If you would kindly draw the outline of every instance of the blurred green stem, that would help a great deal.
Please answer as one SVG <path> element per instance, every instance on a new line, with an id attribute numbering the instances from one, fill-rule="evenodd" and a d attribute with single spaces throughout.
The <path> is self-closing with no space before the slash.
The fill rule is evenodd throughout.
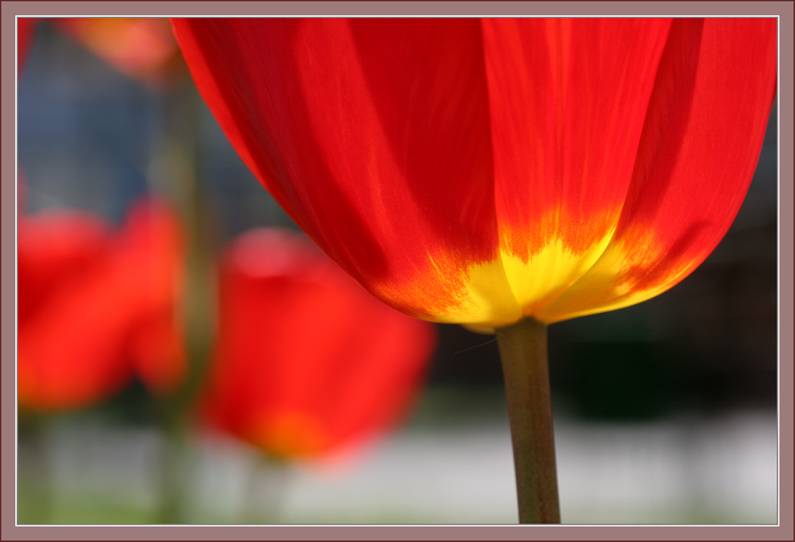
<path id="1" fill-rule="evenodd" d="M 215 304 L 216 300 L 215 253 L 216 240 L 205 197 L 197 179 L 198 142 L 200 98 L 191 81 L 186 79 L 175 91 L 161 95 L 160 114 L 162 125 L 154 146 L 154 159 L 150 175 L 156 188 L 168 194 L 177 207 L 186 232 L 187 248 L 185 259 L 185 286 L 182 310 L 188 367 L 185 381 L 177 392 L 162 402 L 162 426 L 165 438 L 164 446 L 162 507 L 159 519 L 161 523 L 179 523 L 181 519 L 181 501 L 185 496 L 184 488 L 187 481 L 186 452 L 191 413 L 205 378 L 215 333 Z"/>
<path id="2" fill-rule="evenodd" d="M 18 441 L 17 502 L 18 506 L 17 524 L 49 524 L 52 520 L 53 497 L 52 492 L 52 475 L 44 436 L 45 426 L 45 421 L 42 417 L 33 414 L 20 412 L 18 424 Z"/>
<path id="3" fill-rule="evenodd" d="M 161 501 L 155 522 L 162 524 L 178 524 L 183 522 L 182 503 L 185 493 L 185 487 L 187 478 L 186 457 L 186 428 L 177 412 L 166 412 L 162 424 L 164 436 L 161 460 Z"/>
<path id="4" fill-rule="evenodd" d="M 557 481 L 551 399 L 547 355 L 547 326 L 528 316 L 514 324 L 496 330 L 506 390 L 512 439 L 517 488 L 520 523 L 560 523 L 560 514 Z"/>
<path id="5" fill-rule="evenodd" d="M 273 524 L 277 523 L 285 491 L 289 477 L 290 465 L 287 461 L 272 457 L 265 453 L 258 456 L 253 468 L 253 472 L 248 484 L 243 521 L 244 524 Z"/>

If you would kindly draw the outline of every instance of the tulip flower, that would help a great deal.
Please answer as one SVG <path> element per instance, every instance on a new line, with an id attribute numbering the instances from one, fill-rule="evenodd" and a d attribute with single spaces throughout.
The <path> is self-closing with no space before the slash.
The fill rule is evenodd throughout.
<path id="1" fill-rule="evenodd" d="M 430 324 L 405 316 L 377 301 L 300 235 L 283 230 L 259 228 L 245 233 L 231 244 L 220 262 L 219 302 L 220 309 L 218 342 L 200 407 L 208 424 L 245 441 L 274 457 L 294 460 L 319 458 L 337 450 L 349 449 L 394 424 L 407 409 L 419 385 L 434 344 L 434 330 Z"/>
<path id="2" fill-rule="evenodd" d="M 497 331 L 505 375 L 520 490 L 520 521 L 559 521 L 546 366 L 546 324 L 629 306 L 667 291 L 694 270 L 720 242 L 739 209 L 755 169 L 775 91 L 777 62 L 776 20 L 771 18 L 655 19 L 225 19 L 174 19 L 177 40 L 200 92 L 245 163 L 295 221 L 335 261 L 375 296 L 401 311 L 423 319 Z M 521 488 L 541 483 L 540 492 Z"/>
<path id="3" fill-rule="evenodd" d="M 183 378 L 185 362 L 177 311 L 181 285 L 181 235 L 174 215 L 165 205 L 156 202 L 140 203 L 131 210 L 123 229 L 116 233 L 100 218 L 88 213 L 73 211 L 50 211 L 31 216 L 21 216 L 18 225 L 18 398 L 20 406 L 33 410 L 44 411 L 84 408 L 109 397 L 137 375 L 155 394 L 171 393 Z"/>
<path id="4" fill-rule="evenodd" d="M 177 69 L 182 66 L 179 51 L 167 19 L 159 18 L 58 18 L 52 20 L 58 28 L 125 75 L 154 86 L 161 86 L 173 80 Z"/>
<path id="5" fill-rule="evenodd" d="M 742 201 L 757 162 L 775 88 L 776 68 L 776 27 L 774 19 L 553 19 L 368 20 L 202 19 L 175 20 L 176 35 L 199 89 L 243 159 L 292 217 L 329 255 L 376 296 L 406 313 L 437 321 L 498 328 L 528 316 L 549 323 L 638 303 L 674 286 L 703 260 L 726 232 Z"/>

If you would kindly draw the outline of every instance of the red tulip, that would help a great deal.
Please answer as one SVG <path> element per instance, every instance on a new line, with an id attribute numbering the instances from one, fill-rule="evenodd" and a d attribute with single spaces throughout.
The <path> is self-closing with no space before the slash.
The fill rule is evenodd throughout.
<path id="1" fill-rule="evenodd" d="M 18 227 L 18 398 L 21 406 L 42 411 L 85 407 L 110 396 L 136 375 L 155 393 L 168 393 L 181 381 L 186 368 L 176 304 L 181 290 L 181 242 L 178 222 L 165 205 L 152 203 L 137 205 L 130 213 L 122 231 L 115 233 L 98 217 L 82 212 L 49 212 L 31 217 L 20 217 Z"/>
<path id="2" fill-rule="evenodd" d="M 406 313 L 431 320 L 490 328 L 507 325 L 529 315 L 546 324 L 635 304 L 673 287 L 701 263 L 722 238 L 740 207 L 757 162 L 775 90 L 777 55 L 776 19 L 382 19 L 195 19 L 173 20 L 178 41 L 199 90 L 244 161 L 302 229 L 352 276 L 379 298 Z"/>
<path id="3" fill-rule="evenodd" d="M 280 230 L 258 229 L 246 233 L 234 241 L 224 256 L 220 269 L 220 312 L 218 344 L 202 408 L 209 423 L 278 457 L 314 458 L 336 449 L 347 448 L 389 426 L 405 411 L 419 385 L 424 366 L 431 353 L 434 340 L 433 326 L 399 313 L 377 301 L 299 235 Z"/>
<path id="4" fill-rule="evenodd" d="M 163 18 L 60 18 L 53 20 L 59 28 L 118 70 L 128 76 L 157 86 L 170 83 L 181 63 L 179 52 L 168 20 Z"/>

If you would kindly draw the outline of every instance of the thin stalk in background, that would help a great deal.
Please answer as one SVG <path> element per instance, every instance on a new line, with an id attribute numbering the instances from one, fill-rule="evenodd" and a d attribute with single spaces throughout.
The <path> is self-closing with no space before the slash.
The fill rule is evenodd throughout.
<path id="1" fill-rule="evenodd" d="M 284 502 L 285 491 L 291 478 L 292 466 L 288 460 L 276 458 L 265 452 L 260 452 L 255 459 L 247 486 L 242 523 L 247 524 L 278 524 Z"/>
<path id="2" fill-rule="evenodd" d="M 52 465 L 46 441 L 46 417 L 38 414 L 27 412 L 20 412 L 18 420 L 18 450 L 17 459 L 18 463 L 17 478 L 17 524 L 47 524 L 52 522 L 54 503 Z"/>
<path id="3" fill-rule="evenodd" d="M 161 128 L 154 141 L 154 158 L 150 174 L 157 191 L 167 194 L 176 205 L 186 232 L 185 281 L 182 310 L 188 366 L 186 378 L 180 389 L 161 402 L 161 427 L 165 437 L 161 477 L 162 485 L 161 506 L 158 521 L 162 523 L 181 523 L 183 519 L 182 502 L 184 498 L 187 473 L 186 453 L 192 407 L 205 379 L 216 328 L 216 281 L 215 266 L 216 238 L 206 199 L 197 179 L 199 97 L 192 83 L 185 81 L 173 91 L 161 94 L 159 109 Z"/>

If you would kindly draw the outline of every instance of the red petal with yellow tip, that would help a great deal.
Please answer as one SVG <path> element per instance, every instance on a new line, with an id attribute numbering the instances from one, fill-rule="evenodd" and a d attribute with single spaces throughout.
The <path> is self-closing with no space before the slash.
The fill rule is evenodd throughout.
<path id="1" fill-rule="evenodd" d="M 518 308 L 502 275 L 474 285 L 476 304 L 468 292 L 469 267 L 498 257 L 497 227 L 494 212 L 493 173 L 486 82 L 480 23 L 472 19 L 375 20 L 191 19 L 173 21 L 176 35 L 199 90 L 245 162 L 306 233 L 366 288 L 405 313 L 436 319 L 491 320 L 495 311 L 517 316 Z"/>
<path id="2" fill-rule="evenodd" d="M 671 21 L 667 19 L 526 19 L 483 19 L 495 168 L 496 209 L 504 263 L 513 291 L 526 314 L 536 314 L 537 308 L 575 282 L 599 257 L 616 226 L 629 184 L 657 68 Z"/>
<path id="3" fill-rule="evenodd" d="M 198 87 L 245 162 L 296 221 L 335 261 L 378 297 L 407 314 L 486 329 L 510 324 L 527 315 L 546 323 L 634 304 L 668 289 L 695 268 L 724 235 L 743 198 L 757 160 L 776 82 L 776 28 L 774 19 L 527 19 L 277 20 L 174 20 L 176 35 Z"/>
<path id="4" fill-rule="evenodd" d="M 657 75 L 643 130 L 632 179 L 616 232 L 599 261 L 563 295 L 540 311 L 545 320 L 554 321 L 627 306 L 650 298 L 674 286 L 696 268 L 711 252 L 726 233 L 743 201 L 757 164 L 775 91 L 777 60 L 776 20 L 760 19 L 677 19 L 673 23 Z"/>

